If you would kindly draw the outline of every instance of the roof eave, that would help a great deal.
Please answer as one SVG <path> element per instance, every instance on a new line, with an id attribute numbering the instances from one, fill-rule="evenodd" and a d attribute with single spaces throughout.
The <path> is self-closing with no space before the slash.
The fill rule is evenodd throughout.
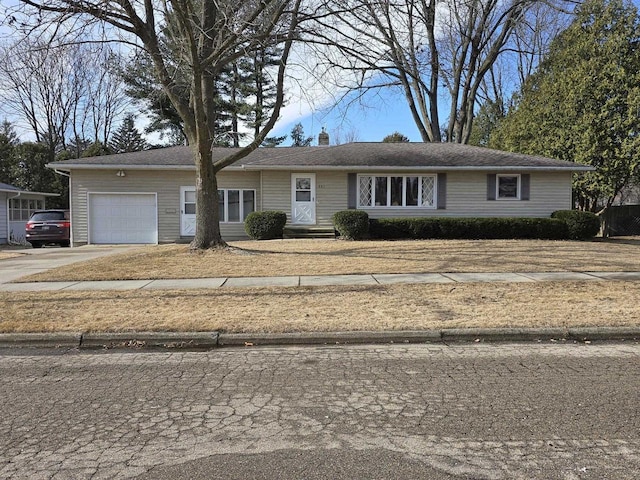
<path id="1" fill-rule="evenodd" d="M 225 170 L 245 170 L 249 171 L 272 170 L 286 170 L 309 171 L 322 170 L 345 171 L 416 171 L 420 170 L 431 171 L 486 171 L 490 172 L 497 171 L 560 171 L 583 172 L 596 170 L 592 167 L 582 165 L 560 166 L 444 166 L 440 165 L 424 166 L 381 166 L 359 165 L 269 165 L 237 164 L 225 168 Z M 190 165 L 132 165 L 120 164 L 116 165 L 96 164 L 67 164 L 63 165 L 47 164 L 48 168 L 65 171 L 78 170 L 171 170 L 194 171 L 196 166 Z"/>
<path id="2" fill-rule="evenodd" d="M 52 196 L 59 196 L 61 195 L 57 193 L 39 192 L 21 190 L 5 189 L 0 189 L 0 192 L 6 193 L 10 193 L 18 195 L 26 194 L 31 195 Z"/>
<path id="3" fill-rule="evenodd" d="M 191 165 L 142 165 L 120 164 L 115 165 L 113 164 L 70 164 L 58 165 L 49 163 L 45 166 L 52 169 L 64 171 L 79 170 L 140 170 L 184 170 L 191 171 L 195 170 L 195 166 Z"/>
<path id="4" fill-rule="evenodd" d="M 489 172 L 500 171 L 560 171 L 571 172 L 592 171 L 596 169 L 589 166 L 485 166 L 394 166 L 346 166 L 342 165 L 338 166 L 322 165 L 305 166 L 277 165 L 249 165 L 242 166 L 246 170 L 286 170 L 309 171 L 318 170 L 357 171 L 415 171 L 419 170 L 432 171 L 485 171 Z"/>

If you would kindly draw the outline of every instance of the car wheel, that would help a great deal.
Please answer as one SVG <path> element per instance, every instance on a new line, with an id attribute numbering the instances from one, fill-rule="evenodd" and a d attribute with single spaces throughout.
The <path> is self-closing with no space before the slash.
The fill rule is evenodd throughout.
<path id="1" fill-rule="evenodd" d="M 60 245 L 60 247 L 68 247 L 70 246 L 70 242 L 68 241 L 64 241 L 66 242 L 62 242 L 58 245 Z"/>
<path id="2" fill-rule="evenodd" d="M 33 249 L 34 248 L 40 248 L 42 247 L 42 243 L 38 242 L 33 242 L 31 244 Z"/>

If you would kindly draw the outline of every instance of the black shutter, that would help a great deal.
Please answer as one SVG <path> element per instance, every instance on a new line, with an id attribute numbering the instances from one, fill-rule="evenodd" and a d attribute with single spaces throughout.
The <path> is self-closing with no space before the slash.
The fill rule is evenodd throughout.
<path id="1" fill-rule="evenodd" d="M 496 200 L 496 174 L 487 174 L 487 200 Z"/>
<path id="2" fill-rule="evenodd" d="M 348 179 L 348 209 L 357 209 L 357 173 L 350 173 L 347 175 Z"/>
<path id="3" fill-rule="evenodd" d="M 521 177 L 521 188 L 520 199 L 524 201 L 526 201 L 530 200 L 530 174 L 522 174 Z"/>
<path id="4" fill-rule="evenodd" d="M 446 173 L 438 173 L 437 178 L 437 209 L 446 209 L 446 198 L 447 184 L 446 182 L 447 178 Z"/>

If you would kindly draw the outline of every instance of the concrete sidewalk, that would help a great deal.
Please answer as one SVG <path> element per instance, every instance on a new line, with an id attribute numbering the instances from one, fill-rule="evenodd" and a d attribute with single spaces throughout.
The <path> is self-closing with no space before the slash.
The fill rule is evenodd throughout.
<path id="1" fill-rule="evenodd" d="M 274 287 L 341 286 L 407 284 L 494 282 L 535 282 L 558 281 L 583 281 L 640 280 L 640 272 L 519 272 L 515 273 L 434 273 L 412 274 L 372 274 L 254 277 L 243 277 L 183 279 L 97 281 L 56 282 L 0 283 L 0 291 L 13 292 L 46 291 L 143 290 L 241 288 Z"/>

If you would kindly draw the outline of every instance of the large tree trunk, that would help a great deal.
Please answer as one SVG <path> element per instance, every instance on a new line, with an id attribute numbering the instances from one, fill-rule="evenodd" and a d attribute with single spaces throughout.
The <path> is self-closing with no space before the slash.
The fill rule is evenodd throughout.
<path id="1" fill-rule="evenodd" d="M 227 246 L 221 236 L 219 225 L 219 206 L 217 180 L 216 173 L 213 166 L 211 150 L 204 145 L 200 149 L 197 144 L 193 146 L 197 173 L 196 178 L 196 232 L 193 240 L 191 243 L 191 249 L 205 249 L 215 247 Z"/>
<path id="2" fill-rule="evenodd" d="M 152 59 L 157 78 L 184 124 L 184 131 L 193 151 L 196 170 L 196 233 L 191 246 L 195 249 L 205 249 L 225 245 L 220 233 L 217 180 L 216 173 L 239 160 L 258 147 L 275 124 L 284 100 L 284 82 L 285 70 L 292 43 L 298 37 L 299 11 L 302 0 L 263 0 L 255 2 L 239 2 L 235 0 L 216 0 L 155 2 L 151 1 L 135 2 L 116 0 L 21 0 L 13 11 L 22 19 L 14 21 L 26 29 L 48 26 L 59 32 L 85 33 L 83 29 L 96 21 L 110 26 L 103 31 L 113 31 L 113 41 L 126 37 L 125 43 L 132 45 L 137 44 L 133 37 L 137 37 Z M 243 148 L 230 151 L 226 157 L 212 161 L 212 145 L 219 137 L 220 132 L 216 130 L 216 116 L 220 114 L 216 99 L 216 79 L 227 67 L 265 47 L 280 43 L 284 45 L 277 70 L 277 92 L 272 112 L 254 140 Z M 182 83 L 190 82 L 188 96 Z M 60 26 L 68 21 L 72 30 Z M 162 48 L 165 41 L 168 48 Z"/>

